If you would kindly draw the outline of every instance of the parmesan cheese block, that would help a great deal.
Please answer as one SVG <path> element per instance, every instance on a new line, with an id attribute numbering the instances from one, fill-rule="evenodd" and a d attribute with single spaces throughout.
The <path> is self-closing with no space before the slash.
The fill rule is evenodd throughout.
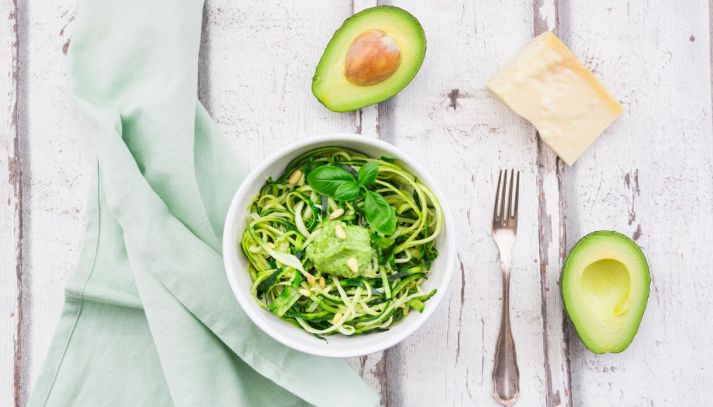
<path id="1" fill-rule="evenodd" d="M 511 64 L 490 80 L 487 84 L 488 89 L 516 113 L 529 121 L 535 126 L 544 142 L 568 165 L 572 165 L 595 140 L 622 112 L 622 107 L 607 91 L 594 75 L 579 62 L 574 54 L 551 32 L 545 32 L 534 39 L 516 58 Z"/>

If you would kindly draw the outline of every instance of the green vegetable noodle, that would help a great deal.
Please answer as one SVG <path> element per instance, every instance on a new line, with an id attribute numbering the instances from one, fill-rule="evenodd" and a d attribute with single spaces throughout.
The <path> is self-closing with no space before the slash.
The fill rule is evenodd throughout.
<path id="1" fill-rule="evenodd" d="M 387 330 L 408 315 L 411 310 L 422 312 L 436 290 L 424 291 L 422 286 L 428 277 L 430 266 L 437 256 L 436 241 L 443 227 L 443 215 L 440 205 L 431 190 L 390 157 L 372 158 L 353 150 L 335 147 L 323 147 L 306 153 L 290 162 L 282 175 L 276 180 L 268 179 L 250 205 L 250 217 L 241 242 L 242 249 L 250 264 L 249 270 L 253 283 L 251 292 L 258 304 L 282 319 L 320 337 L 333 334 L 354 335 Z"/>

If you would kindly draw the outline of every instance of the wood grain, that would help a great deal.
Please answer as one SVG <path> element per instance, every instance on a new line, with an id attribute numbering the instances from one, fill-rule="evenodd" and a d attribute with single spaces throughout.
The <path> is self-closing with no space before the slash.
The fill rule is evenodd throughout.
<path id="1" fill-rule="evenodd" d="M 460 263 L 447 300 L 420 331 L 389 352 L 389 405 L 495 405 L 491 395 L 492 356 L 500 323 L 501 275 L 497 261 L 498 253 L 490 235 L 494 182 L 500 168 L 513 167 L 523 171 L 520 212 L 522 217 L 514 250 L 512 322 L 521 374 L 521 405 L 542 405 L 547 383 L 544 367 L 540 286 L 538 235 L 538 197 L 535 181 L 537 174 L 537 142 L 531 127 L 516 117 L 484 89 L 485 82 L 532 37 L 533 16 L 531 3 L 514 1 L 494 3 L 463 1 L 440 2 L 426 1 L 392 2 L 412 12 L 423 24 L 428 40 L 428 49 L 423 67 L 411 85 L 386 104 L 385 115 L 380 117 L 382 134 L 392 142 L 420 160 L 442 186 L 456 218 Z"/>
<path id="2" fill-rule="evenodd" d="M 23 375 L 22 368 L 25 351 L 23 344 L 23 283 L 22 252 L 23 233 L 22 220 L 23 196 L 22 173 L 22 149 L 18 125 L 19 42 L 18 23 L 18 7 L 16 1 L 2 0 L 0 4 L 0 16 L 6 23 L 0 24 L 0 106 L 0 351 L 0 405 L 18 405 L 24 390 L 22 383 Z"/>
<path id="3" fill-rule="evenodd" d="M 563 185 L 565 165 L 545 144 L 537 134 L 537 178 L 538 201 L 540 288 L 544 364 L 543 368 L 546 380 L 545 406 L 572 406 L 567 325 L 560 294 L 559 281 L 560 272 L 566 253 L 566 226 L 565 221 L 566 197 L 563 193 Z M 560 16 L 560 0 L 534 0 L 533 5 L 533 35 L 538 35 L 546 31 L 552 31 L 559 35 L 560 19 L 567 16 Z"/>
<path id="4" fill-rule="evenodd" d="M 66 52 L 71 34 L 71 23 L 75 2 L 67 0 L 52 3 L 52 7 L 33 2 L 19 2 L 18 30 L 20 44 L 18 56 L 19 72 L 17 85 L 19 102 L 17 111 L 20 146 L 22 199 L 21 207 L 22 231 L 21 240 L 15 243 L 22 249 L 20 268 L 22 272 L 22 317 L 19 344 L 15 357 L 20 381 L 15 385 L 20 387 L 15 402 L 24 406 L 32 383 L 38 374 L 60 314 L 66 278 L 75 268 L 83 235 L 84 223 L 83 211 L 86 193 L 85 166 L 91 159 L 78 124 L 78 117 L 66 88 Z"/>
<path id="5" fill-rule="evenodd" d="M 713 311 L 713 276 L 711 272 L 713 239 L 713 142 L 711 120 L 711 104 L 708 1 L 688 1 L 685 8 L 673 3 L 620 2 L 614 1 L 572 2 L 567 6 L 567 25 L 562 31 L 568 44 L 624 105 L 624 114 L 565 175 L 568 246 L 573 244 L 583 235 L 596 229 L 615 229 L 636 239 L 649 259 L 652 276 L 651 292 L 643 321 L 633 342 L 624 353 L 596 356 L 586 350 L 575 336 L 571 336 L 574 406 L 621 405 L 626 406 L 675 405 L 685 406 L 708 405 L 713 399 L 713 333 L 708 317 Z"/>
<path id="6" fill-rule="evenodd" d="M 387 363 L 389 350 L 346 360 L 373 389 L 381 395 L 381 403 L 387 406 L 389 398 L 388 374 L 389 372 Z M 379 124 L 380 120 L 379 105 L 373 105 L 360 109 L 354 113 L 356 126 L 353 131 L 367 137 L 381 138 Z M 352 12 L 355 14 L 365 9 L 378 5 L 377 0 L 352 0 Z"/>
<path id="7" fill-rule="evenodd" d="M 691 0 L 685 8 L 664 2 L 533 0 L 510 0 L 502 2 L 413 0 L 392 2 L 412 12 L 422 22 L 429 41 L 425 64 L 411 85 L 390 101 L 349 114 L 331 113 L 308 92 L 315 65 L 334 30 L 352 13 L 376 4 L 376 0 L 289 2 L 239 2 L 208 0 L 205 11 L 199 94 L 223 132 L 230 136 L 246 173 L 278 147 L 304 136 L 332 132 L 356 132 L 390 141 L 422 161 L 445 191 L 457 222 L 460 260 L 447 299 L 424 327 L 402 344 L 388 351 L 348 361 L 390 406 L 458 405 L 495 405 L 489 393 L 492 358 L 499 322 L 500 280 L 496 249 L 490 238 L 490 215 L 496 170 L 505 166 L 523 170 L 522 220 L 514 253 L 512 321 L 521 369 L 521 406 L 703 405 L 713 397 L 713 330 L 705 321 L 713 309 L 712 241 L 713 195 L 710 7 L 705 0 Z M 67 90 L 65 56 L 71 46 L 72 18 L 76 0 L 61 0 L 47 4 L 0 0 L 0 44 L 0 405 L 24 405 L 47 349 L 60 311 L 66 276 L 74 270 L 83 234 L 87 166 L 93 162 Z M 564 167 L 538 139 L 531 125 L 519 119 L 484 89 L 484 82 L 537 33 L 550 28 L 558 34 L 624 104 L 625 113 L 573 167 Z M 634 343 L 624 354 L 596 356 L 585 349 L 564 320 L 556 282 L 565 252 L 581 235 L 596 229 L 615 229 L 630 235 L 642 245 L 652 266 L 653 282 L 647 313 Z"/>
<path id="8" fill-rule="evenodd" d="M 354 132 L 356 120 L 353 114 L 339 114 L 328 111 L 316 101 L 309 90 L 314 69 L 326 43 L 344 19 L 353 13 L 349 2 L 312 1 L 300 3 L 284 2 L 237 3 L 224 0 L 212 0 L 207 3 L 206 31 L 210 39 L 210 49 L 205 55 L 203 75 L 210 78 L 210 89 L 203 91 L 204 99 L 220 128 L 233 139 L 238 155 L 238 159 L 247 169 L 252 168 L 278 147 L 302 137 L 328 132 Z"/>
<path id="9" fill-rule="evenodd" d="M 360 133 L 366 136 L 377 137 L 378 109 L 376 105 L 351 114 L 338 114 L 329 111 L 318 103 L 309 91 L 316 64 L 329 39 L 345 18 L 365 8 L 375 5 L 375 1 L 355 1 L 352 5 L 326 1 L 303 3 L 286 2 L 248 5 L 214 0 L 207 2 L 201 66 L 201 98 L 222 130 L 233 139 L 246 170 L 253 167 L 278 147 L 304 136 L 330 132 Z M 378 392 L 386 394 L 386 365 L 381 353 L 350 359 L 348 363 Z M 243 55 L 252 55 L 247 60 Z M 211 78 L 222 78 L 219 82 Z"/>

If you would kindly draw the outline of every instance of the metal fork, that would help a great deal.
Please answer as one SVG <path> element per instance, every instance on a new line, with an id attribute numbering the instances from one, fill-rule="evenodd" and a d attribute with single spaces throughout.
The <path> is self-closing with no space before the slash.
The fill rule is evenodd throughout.
<path id="1" fill-rule="evenodd" d="M 502 273 L 502 287 L 503 291 L 501 325 L 496 348 L 492 378 L 493 383 L 492 394 L 495 400 L 503 405 L 513 405 L 519 396 L 519 372 L 516 355 L 515 345 L 512 337 L 509 314 L 509 287 L 511 267 L 511 257 L 512 247 L 516 237 L 518 214 L 519 186 L 520 172 L 517 170 L 517 177 L 514 170 L 505 170 L 501 170 L 499 176 L 493 215 L 492 234 L 499 251 L 499 256 Z"/>

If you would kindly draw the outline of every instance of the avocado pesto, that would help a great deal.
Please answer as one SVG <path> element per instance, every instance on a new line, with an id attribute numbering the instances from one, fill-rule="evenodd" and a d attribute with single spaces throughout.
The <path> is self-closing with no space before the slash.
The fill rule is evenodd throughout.
<path id="1" fill-rule="evenodd" d="M 324 147 L 307 152 L 289 163 L 284 173 L 276 180 L 268 179 L 250 205 L 250 216 L 241 241 L 242 250 L 249 261 L 249 270 L 253 283 L 251 292 L 257 303 L 282 319 L 318 336 L 334 334 L 352 335 L 383 331 L 407 316 L 411 310 L 423 311 L 426 302 L 437 290 L 424 291 L 422 284 L 426 281 L 431 264 L 437 256 L 436 241 L 443 225 L 442 210 L 434 194 L 396 161 L 389 157 L 371 158 L 359 152 L 339 147 Z"/>
<path id="2" fill-rule="evenodd" d="M 341 222 L 328 222 L 322 228 L 315 232 L 316 237 L 306 249 L 308 259 L 313 263 L 315 270 L 323 274 L 330 274 L 347 278 L 365 277 L 369 276 L 376 277 L 376 267 L 372 267 L 373 250 L 370 244 L 370 236 L 367 228 L 356 225 L 347 225 Z"/>

